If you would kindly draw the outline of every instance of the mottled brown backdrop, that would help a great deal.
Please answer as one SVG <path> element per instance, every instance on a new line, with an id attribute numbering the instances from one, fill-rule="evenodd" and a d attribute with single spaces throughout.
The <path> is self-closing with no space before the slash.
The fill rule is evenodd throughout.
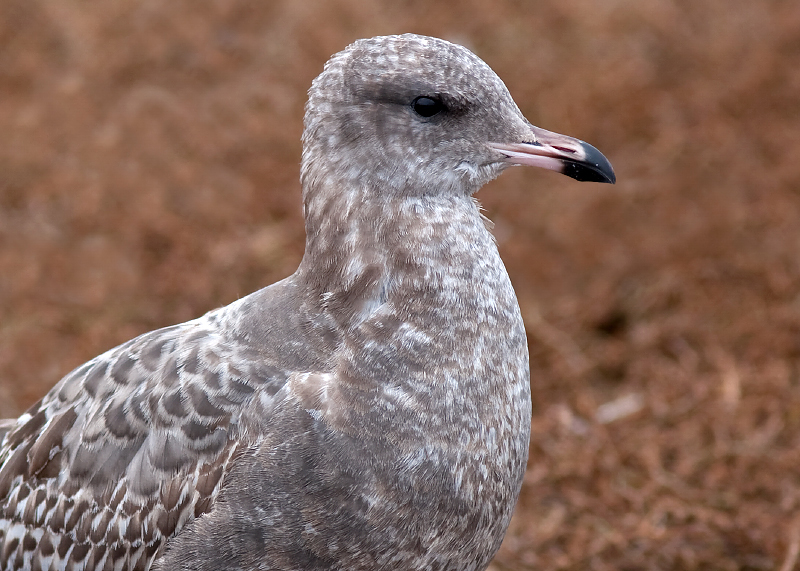
<path id="1" fill-rule="evenodd" d="M 328 56 L 358 37 L 413 31 L 461 42 L 478 53 L 502 76 L 525 114 L 536 124 L 592 142 L 611 159 L 619 176 L 617 186 L 581 184 L 549 172 L 515 168 L 480 192 L 520 299 L 529 332 L 534 408 L 531 460 L 516 517 L 494 565 L 498 570 L 796 569 L 800 547 L 800 3 L 795 0 L 573 0 L 550 2 L 528 0 L 392 1 L 1 0 L 0 5 L 0 416 L 18 415 L 72 367 L 139 333 L 197 316 L 292 273 L 304 248 L 298 173 L 304 94 Z"/>

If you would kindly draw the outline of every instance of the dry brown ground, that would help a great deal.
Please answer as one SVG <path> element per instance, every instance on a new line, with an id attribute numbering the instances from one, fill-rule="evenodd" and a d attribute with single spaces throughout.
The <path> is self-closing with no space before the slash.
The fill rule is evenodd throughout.
<path id="1" fill-rule="evenodd" d="M 481 192 L 521 301 L 529 330 L 534 406 L 531 462 L 515 520 L 494 565 L 502 570 L 795 569 L 800 548 L 800 3 L 795 0 L 753 2 L 700 0 L 514 1 L 270 1 L 117 0 L 110 2 L 3 0 L 0 4 L 0 416 L 19 414 L 73 366 L 139 333 L 199 315 L 291 273 L 303 247 L 298 176 L 302 109 L 306 90 L 328 56 L 358 37 L 412 31 L 466 43 L 499 72 L 527 116 L 538 125 L 591 141 L 613 160 L 620 182 L 614 187 L 580 184 L 551 173 L 516 168 Z"/>

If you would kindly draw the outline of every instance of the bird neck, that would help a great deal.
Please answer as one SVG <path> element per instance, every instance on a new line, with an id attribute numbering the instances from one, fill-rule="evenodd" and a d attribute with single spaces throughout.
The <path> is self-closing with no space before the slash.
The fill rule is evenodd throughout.
<path id="1" fill-rule="evenodd" d="M 361 203 L 357 209 L 339 199 L 337 208 L 316 211 L 307 204 L 308 237 L 306 253 L 297 275 L 306 288 L 304 309 L 308 324 L 323 338 L 336 336 L 334 358 L 329 367 L 337 372 L 336 389 L 352 407 L 341 407 L 328 421 L 343 431 L 367 429 L 359 438 L 387 439 L 413 450 L 421 433 L 444 450 L 453 445 L 463 423 L 475 422 L 478 427 L 498 426 L 497 439 L 519 446 L 515 454 L 524 461 L 526 442 L 516 437 L 531 411 L 509 403 L 528 402 L 528 365 L 525 333 L 516 298 L 494 242 L 475 203 L 470 197 L 420 197 Z M 489 445 L 484 442 L 471 453 L 488 455 Z M 429 376 L 429 363 L 436 363 L 438 374 Z M 514 419 L 507 419 L 509 409 L 514 408 Z M 443 415 L 426 414 L 426 407 Z"/>
<path id="2" fill-rule="evenodd" d="M 486 227 L 476 202 L 470 196 L 448 196 L 436 195 L 376 197 L 375 190 L 366 189 L 327 201 L 316 196 L 306 200 L 306 250 L 298 271 L 309 288 L 308 292 L 330 310 L 332 299 L 340 297 L 347 301 L 341 307 L 354 308 L 362 317 L 369 307 L 386 300 L 396 292 L 411 292 L 428 297 L 443 292 L 460 280 L 473 281 L 473 286 L 482 281 L 499 279 L 506 274 L 493 239 Z M 467 291 L 459 293 L 458 301 L 466 302 L 471 297 Z"/>

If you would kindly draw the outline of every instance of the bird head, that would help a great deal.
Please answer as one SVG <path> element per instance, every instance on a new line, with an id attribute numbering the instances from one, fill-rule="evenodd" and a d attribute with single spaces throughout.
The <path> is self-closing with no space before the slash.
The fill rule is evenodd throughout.
<path id="1" fill-rule="evenodd" d="M 608 160 L 594 147 L 576 139 L 537 128 L 525 119 L 502 81 L 488 65 L 466 48 L 440 39 L 409 34 L 360 40 L 333 56 L 311 86 L 306 110 L 302 175 L 305 191 L 312 192 L 322 182 L 359 187 L 379 197 L 389 194 L 445 194 L 470 195 L 511 165 L 536 166 L 560 172 L 579 180 L 614 183 L 616 177 Z"/>

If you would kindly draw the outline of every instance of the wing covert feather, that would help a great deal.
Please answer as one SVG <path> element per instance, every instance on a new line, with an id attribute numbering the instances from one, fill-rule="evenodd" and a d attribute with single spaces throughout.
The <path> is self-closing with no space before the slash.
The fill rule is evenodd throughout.
<path id="1" fill-rule="evenodd" d="M 253 400 L 261 414 L 267 413 L 270 398 L 284 385 L 289 374 L 224 336 L 215 311 L 197 320 L 148 333 L 95 358 L 67 375 L 43 398 L 17 420 L 0 422 L 0 569 L 146 569 L 164 548 L 164 542 L 189 522 L 212 509 L 226 471 L 244 449 L 258 438 L 249 422 L 246 431 L 241 430 L 241 416 Z"/>

